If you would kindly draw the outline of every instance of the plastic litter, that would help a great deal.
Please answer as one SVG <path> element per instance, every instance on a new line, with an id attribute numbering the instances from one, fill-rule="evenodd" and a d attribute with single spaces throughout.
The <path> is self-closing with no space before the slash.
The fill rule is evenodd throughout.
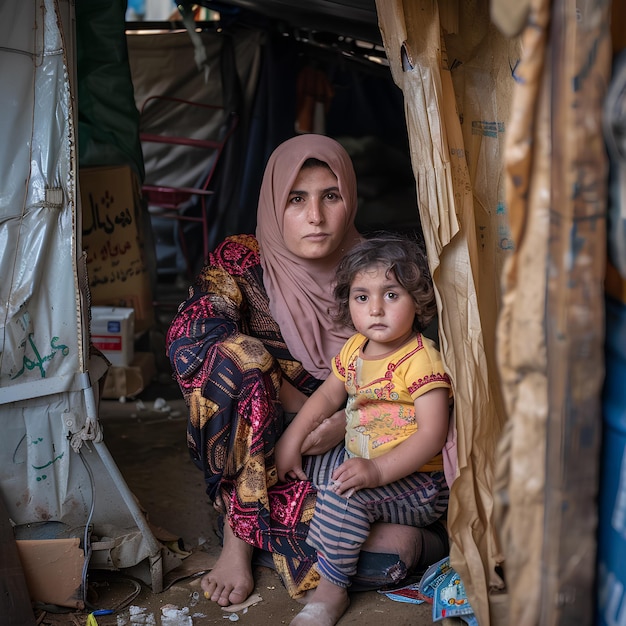
<path id="1" fill-rule="evenodd" d="M 187 607 L 179 608 L 173 605 L 166 605 L 161 608 L 161 626 L 193 626 L 193 620 L 189 613 L 189 608 Z"/>
<path id="2" fill-rule="evenodd" d="M 470 626 L 478 626 L 478 622 L 474 614 L 466 594 L 464 586 L 459 575 L 450 565 L 449 556 L 429 567 L 424 574 L 418 585 L 418 590 L 425 600 L 433 605 L 432 620 L 436 622 L 451 617 L 458 617 Z"/>
<path id="3" fill-rule="evenodd" d="M 154 400 L 153 406 L 154 410 L 159 411 L 166 411 L 171 408 L 169 408 L 165 399 L 159 397 Z"/>
<path id="4" fill-rule="evenodd" d="M 139 624 L 147 626 L 156 626 L 156 622 L 155 617 L 153 613 L 147 613 L 147 609 L 133 605 L 129 606 L 129 612 L 130 624 Z M 119 625 L 119 619 L 118 622 Z"/>
<path id="5" fill-rule="evenodd" d="M 427 601 L 426 600 L 419 591 L 419 583 L 414 583 L 395 589 L 383 590 L 379 590 L 380 593 L 392 600 L 400 602 L 415 604 L 421 604 Z"/>

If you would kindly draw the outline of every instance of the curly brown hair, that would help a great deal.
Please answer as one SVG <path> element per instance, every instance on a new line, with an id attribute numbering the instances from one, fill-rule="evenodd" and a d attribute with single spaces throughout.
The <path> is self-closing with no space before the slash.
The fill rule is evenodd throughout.
<path id="1" fill-rule="evenodd" d="M 350 315 L 349 306 L 350 289 L 355 276 L 359 273 L 375 265 L 381 265 L 387 267 L 386 274 L 393 273 L 400 285 L 409 292 L 417 306 L 417 311 L 413 326 L 415 331 L 422 332 L 436 316 L 437 312 L 435 296 L 425 251 L 416 241 L 400 235 L 390 234 L 382 234 L 367 238 L 350 250 L 342 259 L 337 269 L 334 284 L 334 296 L 338 307 L 332 314 L 335 320 L 342 324 L 354 328 Z"/>

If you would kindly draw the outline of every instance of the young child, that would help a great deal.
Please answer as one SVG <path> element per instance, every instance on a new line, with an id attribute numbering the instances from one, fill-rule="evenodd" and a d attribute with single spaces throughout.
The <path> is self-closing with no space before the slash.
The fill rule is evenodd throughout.
<path id="1" fill-rule="evenodd" d="M 447 436 L 451 385 L 434 342 L 420 334 L 436 314 L 435 298 L 425 255 L 417 244 L 405 238 L 389 235 L 365 240 L 350 251 L 339 265 L 334 292 L 338 305 L 337 318 L 355 328 L 357 332 L 346 343 L 332 364 L 333 373 L 310 397 L 278 441 L 276 449 L 276 466 L 280 480 L 307 479 L 302 467 L 301 447 L 308 433 L 346 403 L 345 460 L 333 471 L 331 484 L 319 486 L 315 510 L 307 540 L 318 552 L 319 585 L 307 605 L 291 622 L 291 626 L 333 626 L 349 607 L 348 587 L 355 572 L 360 550 L 373 522 L 379 520 L 423 527 L 439 519 L 447 508 L 449 492 L 444 476 L 441 452 Z"/>

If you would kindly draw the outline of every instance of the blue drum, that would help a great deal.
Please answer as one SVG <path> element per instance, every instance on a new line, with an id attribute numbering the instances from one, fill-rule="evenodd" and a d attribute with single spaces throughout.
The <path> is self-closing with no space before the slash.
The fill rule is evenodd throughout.
<path id="1" fill-rule="evenodd" d="M 603 443 L 602 448 L 599 499 L 597 626 L 626 626 L 626 304 L 607 297 L 606 304 L 606 373 L 603 397 Z"/>

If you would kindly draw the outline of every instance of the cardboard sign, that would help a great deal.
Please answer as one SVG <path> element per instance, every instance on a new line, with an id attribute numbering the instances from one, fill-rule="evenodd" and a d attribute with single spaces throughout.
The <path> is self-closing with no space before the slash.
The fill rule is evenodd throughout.
<path id="1" fill-rule="evenodd" d="M 139 181 L 131 168 L 127 166 L 112 166 L 80 169 L 80 186 L 82 209 L 82 244 L 87 256 L 87 267 L 92 305 L 134 308 L 135 312 L 135 328 L 139 333 L 153 325 L 154 317 L 150 276 L 145 261 Z"/>

